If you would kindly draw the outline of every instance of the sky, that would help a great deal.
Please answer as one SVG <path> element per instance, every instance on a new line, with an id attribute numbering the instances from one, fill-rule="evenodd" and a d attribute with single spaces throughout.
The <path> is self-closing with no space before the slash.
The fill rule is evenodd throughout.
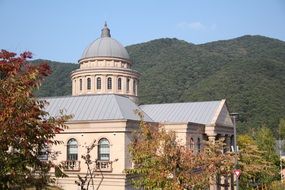
<path id="1" fill-rule="evenodd" d="M 46 59 L 54 61 L 77 63 L 84 49 L 93 41 L 100 36 L 101 30 L 106 20 L 111 31 L 111 35 L 125 46 L 149 41 L 160 38 L 175 38 L 196 44 L 201 44 L 214 41 L 231 39 L 245 35 L 261 35 L 285 41 L 285 0 L 139 0 L 20 0 L 0 0 L 0 16 L 1 20 L 0 31 L 0 49 L 4 49 L 18 53 L 25 51 L 31 51 L 36 59 Z"/>

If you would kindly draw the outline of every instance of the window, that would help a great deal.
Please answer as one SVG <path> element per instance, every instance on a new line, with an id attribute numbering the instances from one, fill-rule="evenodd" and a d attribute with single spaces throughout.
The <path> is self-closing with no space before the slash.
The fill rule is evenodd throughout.
<path id="1" fill-rule="evenodd" d="M 110 159 L 110 148 L 109 141 L 105 138 L 102 139 L 101 138 L 98 144 L 98 160 L 105 160 L 105 161 Z"/>
<path id="2" fill-rule="evenodd" d="M 82 89 L 82 79 L 80 79 L 80 92 Z"/>
<path id="3" fill-rule="evenodd" d="M 199 137 L 197 140 L 197 152 L 200 152 L 201 150 L 201 142 Z"/>
<path id="4" fill-rule="evenodd" d="M 112 78 L 110 77 L 108 77 L 107 82 L 107 89 L 112 89 Z"/>
<path id="5" fill-rule="evenodd" d="M 118 78 L 118 90 L 121 90 L 122 84 L 122 79 L 120 78 Z"/>
<path id="6" fill-rule="evenodd" d="M 194 141 L 192 137 L 190 140 L 190 142 L 189 146 L 191 150 L 194 150 L 195 146 L 194 148 Z"/>
<path id="7" fill-rule="evenodd" d="M 126 87 L 127 93 L 129 91 L 129 87 L 130 79 L 128 77 Z"/>
<path id="8" fill-rule="evenodd" d="M 38 158 L 40 160 L 48 160 L 48 155 L 49 151 L 48 150 L 48 146 L 47 145 L 43 145 L 45 146 L 39 151 Z"/>
<path id="9" fill-rule="evenodd" d="M 78 158 L 78 145 L 77 141 L 73 138 L 69 140 L 67 144 L 67 160 L 77 160 Z"/>
<path id="10" fill-rule="evenodd" d="M 227 134 L 226 136 L 225 134 L 223 142 L 224 143 L 223 148 L 223 153 L 225 153 L 229 151 L 230 151 L 230 141 L 229 143 L 230 138 Z"/>
<path id="11" fill-rule="evenodd" d="M 91 78 L 87 78 L 87 90 L 91 90 Z"/>
<path id="12" fill-rule="evenodd" d="M 229 149 L 233 152 L 235 152 L 235 149 L 234 146 L 235 148 L 234 143 L 235 145 L 234 140 L 234 136 L 233 134 L 230 138 L 230 148 L 232 149 Z"/>
<path id="13" fill-rule="evenodd" d="M 136 82 L 137 81 L 133 80 L 133 92 L 135 95 L 136 91 Z"/>
<path id="14" fill-rule="evenodd" d="M 97 89 L 101 89 L 101 78 L 99 76 L 97 79 Z"/>

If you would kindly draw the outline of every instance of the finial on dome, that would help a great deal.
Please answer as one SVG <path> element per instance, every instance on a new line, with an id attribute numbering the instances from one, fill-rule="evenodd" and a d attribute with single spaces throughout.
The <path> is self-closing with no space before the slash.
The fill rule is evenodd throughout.
<path id="1" fill-rule="evenodd" d="M 101 38 L 106 37 L 111 37 L 110 30 L 107 25 L 107 22 L 105 21 L 104 27 L 101 31 Z"/>

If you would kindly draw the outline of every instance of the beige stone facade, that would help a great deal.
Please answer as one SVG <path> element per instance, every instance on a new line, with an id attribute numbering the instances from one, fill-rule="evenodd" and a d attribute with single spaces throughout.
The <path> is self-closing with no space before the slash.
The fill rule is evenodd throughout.
<path id="1" fill-rule="evenodd" d="M 125 60 L 121 58 L 99 57 L 93 58 L 84 58 L 79 61 L 80 68 L 71 73 L 72 85 L 72 95 L 100 94 L 108 94 L 108 93 L 124 95 L 135 98 L 136 99 L 138 95 L 138 83 L 140 74 L 130 68 L 132 63 L 130 60 Z"/>
<path id="2" fill-rule="evenodd" d="M 101 162 L 105 165 L 99 165 L 95 174 L 94 179 L 95 187 L 100 186 L 99 190 L 116 189 L 130 189 L 124 170 L 126 168 L 130 168 L 132 164 L 129 158 L 129 154 L 126 145 L 130 142 L 131 132 L 137 126 L 137 122 L 119 121 L 110 121 L 106 122 L 92 122 L 72 123 L 68 123 L 69 128 L 62 133 L 57 135 L 56 138 L 64 143 L 50 148 L 54 151 L 58 151 L 58 156 L 53 161 L 57 164 L 62 164 L 64 166 L 64 171 L 69 177 L 67 178 L 57 179 L 56 184 L 64 189 L 72 190 L 79 189 L 75 182 L 78 178 L 77 175 L 84 177 L 87 171 L 87 166 L 81 156 L 86 155 L 87 151 L 87 147 L 92 145 L 95 140 L 96 147 L 91 152 L 91 158 L 94 162 L 90 165 L 96 168 L 99 161 L 95 162 L 98 158 L 98 142 L 102 139 L 107 139 L 109 142 L 109 159 Z M 75 139 L 77 143 L 77 159 L 73 160 L 68 160 L 68 141 L 71 139 Z"/>
<path id="3" fill-rule="evenodd" d="M 180 142 L 186 146 L 193 149 L 198 152 L 203 146 L 203 140 L 209 140 L 214 141 L 219 138 L 224 138 L 229 150 L 233 140 L 233 124 L 230 118 L 225 100 L 209 102 L 147 105 L 141 106 L 136 105 L 138 98 L 138 84 L 140 74 L 136 71 L 132 70 L 132 62 L 129 58 L 127 52 L 118 42 L 111 38 L 110 31 L 106 25 L 102 30 L 101 38 L 96 39 L 84 52 L 79 62 L 80 68 L 71 73 L 72 87 L 72 96 L 68 97 L 48 98 L 47 100 L 50 104 L 46 110 L 52 115 L 58 115 L 60 109 L 65 110 L 67 114 L 74 114 L 74 118 L 67 123 L 68 128 L 61 133 L 56 135 L 56 139 L 64 143 L 48 148 L 58 156 L 48 158 L 57 164 L 61 164 L 68 178 L 56 178 L 56 185 L 68 190 L 79 189 L 75 182 L 78 181 L 78 175 L 83 177 L 87 171 L 87 167 L 82 158 L 87 153 L 87 147 L 90 147 L 95 141 L 95 147 L 90 153 L 92 164 L 92 168 L 96 170 L 94 177 L 94 189 L 105 190 L 126 190 L 133 189 L 130 183 L 130 178 L 125 174 L 124 170 L 133 167 L 128 150 L 128 146 L 132 137 L 132 132 L 138 128 L 140 118 L 133 112 L 139 110 L 144 114 L 146 122 L 163 125 L 166 129 L 175 131 Z M 212 186 L 211 189 L 215 189 L 218 186 Z M 54 176 L 54 169 L 50 172 Z M 226 183 L 231 179 L 226 179 Z"/>
<path id="4" fill-rule="evenodd" d="M 66 167 L 64 171 L 69 177 L 67 178 L 57 179 L 56 184 L 64 189 L 72 190 L 79 189 L 75 182 L 78 178 L 77 175 L 84 177 L 87 171 L 86 165 L 81 157 L 82 155 L 86 155 L 87 146 L 89 146 L 95 141 L 96 146 L 91 153 L 91 159 L 95 162 L 91 165 L 95 168 L 98 161 L 98 151 L 100 139 L 108 139 L 110 146 L 110 157 L 108 161 L 102 161 L 108 163 L 107 168 L 98 168 L 98 172 L 95 173 L 94 179 L 95 189 L 99 186 L 100 190 L 116 189 L 120 190 L 133 189 L 128 178 L 124 172 L 124 170 L 132 167 L 132 164 L 128 150 L 128 145 L 131 139 L 132 133 L 138 126 L 138 121 L 106 121 L 92 122 L 84 122 L 68 123 L 69 128 L 62 133 L 57 135 L 56 138 L 64 143 L 50 148 L 54 151 L 58 152 L 58 156 L 53 161 L 58 164 L 62 164 Z M 197 152 L 202 149 L 204 140 L 208 140 L 222 138 L 226 138 L 226 142 L 229 148 L 231 143 L 232 133 L 228 128 L 216 126 L 210 126 L 216 128 L 216 132 L 215 135 L 211 132 L 209 137 L 205 130 L 207 127 L 202 125 L 182 123 L 177 123 L 175 124 L 163 124 L 166 129 L 175 131 L 181 143 Z M 75 139 L 78 145 L 77 160 L 68 160 L 68 141 L 71 139 Z M 231 183 L 231 178 L 220 177 L 221 184 Z M 218 188 L 214 184 L 210 189 L 226 189 L 222 187 Z"/>

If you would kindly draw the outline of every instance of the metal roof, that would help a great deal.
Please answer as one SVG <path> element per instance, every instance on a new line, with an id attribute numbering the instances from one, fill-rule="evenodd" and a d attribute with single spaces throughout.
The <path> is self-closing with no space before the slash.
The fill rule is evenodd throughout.
<path id="1" fill-rule="evenodd" d="M 137 110 L 141 110 L 137 105 L 128 98 L 123 96 L 117 95 L 111 94 L 113 95 L 92 95 L 76 96 L 54 97 L 42 98 L 42 100 L 45 100 L 50 104 L 46 106 L 45 111 L 49 112 L 50 116 L 56 116 L 60 115 L 60 109 L 66 114 L 73 114 L 71 121 L 89 121 L 112 120 L 135 120 L 139 121 L 140 120 L 139 116 L 134 112 Z M 152 119 L 146 115 L 144 115 L 145 121 L 152 121 Z"/>
<path id="2" fill-rule="evenodd" d="M 149 122 L 172 123 L 188 123 L 190 122 L 200 124 L 215 124 L 227 126 L 232 126 L 232 122 L 230 118 L 228 110 L 224 100 L 217 101 L 197 102 L 176 103 L 160 104 L 153 104 L 137 106 L 135 103 L 128 98 L 124 96 L 112 94 L 104 94 L 100 95 L 69 96 L 61 97 L 55 97 L 41 98 L 49 103 L 45 109 L 52 116 L 56 116 L 60 115 L 60 111 L 62 110 L 64 114 L 73 115 L 72 121 L 91 121 L 114 120 L 134 120 L 138 121 L 141 119 L 135 111 L 140 111 L 144 116 L 144 120 Z"/>
<path id="3" fill-rule="evenodd" d="M 197 102 L 177 103 L 159 104 L 141 105 L 140 108 L 150 117 L 156 122 L 175 123 L 187 123 L 189 122 L 201 124 L 211 124 L 215 118 L 216 115 L 219 114 L 220 110 L 219 109 L 222 102 L 223 104 L 223 100 L 219 101 Z"/>
<path id="4" fill-rule="evenodd" d="M 105 22 L 105 25 L 103 29 L 102 30 L 101 37 L 92 42 L 84 51 L 81 57 L 81 59 L 95 57 L 116 57 L 126 59 L 130 59 L 129 55 L 126 49 L 116 40 L 112 38 L 111 37 L 110 31 Z"/>

